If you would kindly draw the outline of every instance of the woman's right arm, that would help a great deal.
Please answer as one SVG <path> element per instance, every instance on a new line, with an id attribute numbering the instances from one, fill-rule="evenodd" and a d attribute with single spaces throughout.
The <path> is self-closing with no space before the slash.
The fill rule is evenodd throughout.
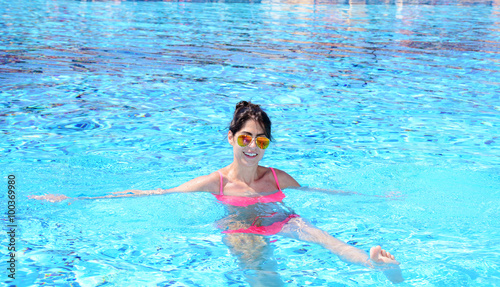
<path id="1" fill-rule="evenodd" d="M 45 200 L 51 202 L 59 202 L 68 199 L 100 199 L 111 198 L 132 197 L 156 195 L 179 192 L 214 192 L 214 193 L 218 191 L 219 177 L 217 173 L 213 173 L 208 175 L 198 177 L 187 182 L 177 187 L 169 189 L 163 189 L 159 188 L 154 190 L 135 190 L 135 189 L 118 192 L 114 192 L 108 195 L 92 197 L 79 197 L 73 198 L 58 194 L 49 194 L 38 196 L 29 196 L 30 199 Z"/>

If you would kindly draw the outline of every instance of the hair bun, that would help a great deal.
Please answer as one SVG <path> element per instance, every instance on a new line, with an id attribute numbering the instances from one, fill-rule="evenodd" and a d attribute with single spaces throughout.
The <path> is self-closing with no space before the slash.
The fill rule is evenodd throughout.
<path id="1" fill-rule="evenodd" d="M 245 101 L 239 101 L 241 102 L 237 103 L 235 110 L 237 110 L 243 107 L 249 106 L 249 102 Z"/>

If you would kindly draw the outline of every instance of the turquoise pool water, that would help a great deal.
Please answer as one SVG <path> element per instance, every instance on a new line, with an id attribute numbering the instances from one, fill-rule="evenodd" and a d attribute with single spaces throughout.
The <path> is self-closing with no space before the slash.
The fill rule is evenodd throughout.
<path id="1" fill-rule="evenodd" d="M 379 244 L 399 257 L 405 280 L 402 286 L 500 286 L 499 162 L 500 16 L 498 1 L 432 1 L 304 2 L 254 1 L 250 3 L 196 2 L 139 2 L 31 1 L 29 6 L 23 1 L 0 1 L 0 162 L 5 191 L 9 174 L 16 177 L 17 198 L 16 205 L 16 280 L 9 282 L 7 266 L 9 237 L 1 236 L 1 283 L 6 286 L 246 286 L 244 271 L 239 270 L 214 223 L 225 214 L 224 207 L 207 194 L 174 194 L 154 197 L 47 203 L 26 199 L 29 194 L 61 193 L 70 196 L 96 196 L 129 189 L 169 188 L 229 164 L 233 156 L 225 138 L 234 105 L 241 99 L 260 103 L 272 118 L 274 141 L 261 164 L 285 170 L 306 187 L 359 192 L 363 195 L 339 196 L 303 190 L 286 190 L 285 203 L 317 226 L 364 250 Z M 320 247 L 284 238 L 273 237 L 278 270 L 286 286 L 340 286 L 391 285 L 382 274 L 344 263 Z M 7 191 L 1 192 L 4 230 L 8 231 Z"/>

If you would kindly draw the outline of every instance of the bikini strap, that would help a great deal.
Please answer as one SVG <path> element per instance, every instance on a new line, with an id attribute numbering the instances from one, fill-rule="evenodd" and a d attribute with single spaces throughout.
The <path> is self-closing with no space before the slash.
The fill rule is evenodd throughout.
<path id="1" fill-rule="evenodd" d="M 220 178 L 220 195 L 223 195 L 223 176 L 221 172 L 219 171 L 218 171 Z"/>
<path id="2" fill-rule="evenodd" d="M 274 176 L 275 180 L 277 186 L 279 191 L 281 192 L 281 190 L 277 176 L 274 169 L 271 167 L 270 168 Z"/>

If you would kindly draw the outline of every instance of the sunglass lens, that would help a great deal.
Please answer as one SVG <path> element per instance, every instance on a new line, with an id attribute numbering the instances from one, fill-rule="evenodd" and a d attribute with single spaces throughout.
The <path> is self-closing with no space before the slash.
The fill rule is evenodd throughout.
<path id="1" fill-rule="evenodd" d="M 257 144 L 260 149 L 265 149 L 269 146 L 270 140 L 264 137 L 258 137 L 256 141 Z"/>
<path id="2" fill-rule="evenodd" d="M 240 135 L 237 139 L 238 145 L 242 147 L 249 145 L 252 140 L 252 137 L 248 135 Z"/>

